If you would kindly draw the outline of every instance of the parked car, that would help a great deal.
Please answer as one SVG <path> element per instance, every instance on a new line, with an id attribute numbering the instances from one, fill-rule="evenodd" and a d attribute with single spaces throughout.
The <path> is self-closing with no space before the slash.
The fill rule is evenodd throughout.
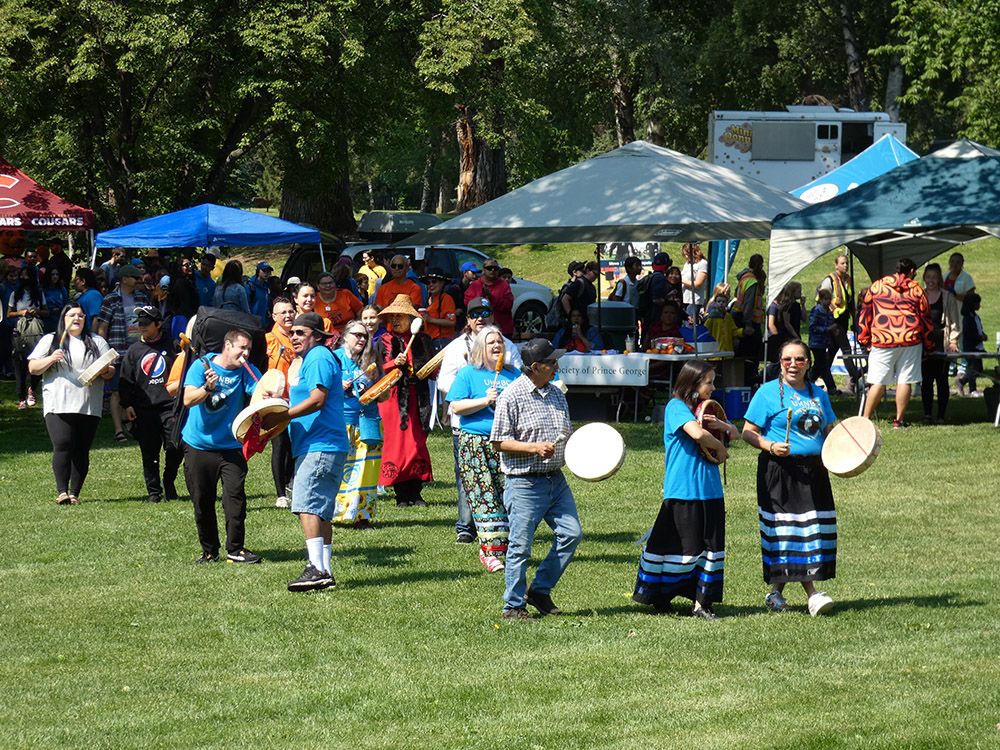
<path id="1" fill-rule="evenodd" d="M 540 334 L 544 331 L 546 315 L 554 300 L 553 292 L 543 285 L 515 276 L 511 281 L 514 298 L 513 312 L 515 329 L 518 333 Z M 439 268 L 455 280 L 460 276 L 459 269 L 465 263 L 472 260 L 481 268 L 483 263 L 490 256 L 472 247 L 456 245 L 442 245 L 423 247 L 427 268 Z M 383 265 L 387 265 L 389 256 L 400 254 L 414 260 L 416 247 L 398 247 L 383 243 L 351 243 L 339 251 L 325 251 L 326 268 L 330 269 L 340 256 L 351 257 L 355 273 L 360 268 L 362 255 L 365 250 L 374 252 Z M 300 246 L 293 250 L 283 269 L 281 277 L 283 286 L 291 276 L 315 282 L 322 269 L 318 246 Z"/>

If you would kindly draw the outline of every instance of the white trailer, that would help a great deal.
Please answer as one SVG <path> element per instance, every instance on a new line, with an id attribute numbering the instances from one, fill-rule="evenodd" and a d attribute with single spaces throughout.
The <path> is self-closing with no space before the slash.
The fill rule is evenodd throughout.
<path id="1" fill-rule="evenodd" d="M 890 133 L 902 142 L 906 141 L 906 123 L 891 122 L 886 112 L 856 112 L 825 105 L 788 105 L 785 112 L 714 111 L 710 113 L 708 127 L 708 161 L 728 167 L 773 186 L 789 191 L 806 184 L 847 162 L 885 134 Z"/>

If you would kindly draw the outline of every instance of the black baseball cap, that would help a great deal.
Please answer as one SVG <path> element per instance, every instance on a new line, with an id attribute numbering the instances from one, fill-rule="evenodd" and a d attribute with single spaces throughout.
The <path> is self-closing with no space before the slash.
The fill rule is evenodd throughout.
<path id="1" fill-rule="evenodd" d="M 137 320 L 141 322 L 144 319 L 156 322 L 162 322 L 163 319 L 162 314 L 158 307 L 152 305 L 136 306 L 134 309 Z"/>
<path id="2" fill-rule="evenodd" d="M 544 338 L 538 337 L 531 340 L 522 346 L 520 351 L 524 367 L 527 368 L 532 364 L 548 360 L 558 359 L 566 353 L 566 349 L 555 349 L 550 341 Z"/>
<path id="3" fill-rule="evenodd" d="M 297 316 L 293 322 L 293 327 L 301 327 L 308 328 L 317 336 L 323 339 L 328 338 L 331 334 L 327 333 L 324 328 L 323 319 L 316 312 L 308 312 Z"/>

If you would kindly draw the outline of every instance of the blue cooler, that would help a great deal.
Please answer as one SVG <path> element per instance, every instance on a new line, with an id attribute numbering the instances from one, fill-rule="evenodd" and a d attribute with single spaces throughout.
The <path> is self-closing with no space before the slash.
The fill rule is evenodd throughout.
<path id="1" fill-rule="evenodd" d="M 747 387 L 733 387 L 724 389 L 724 401 L 723 403 L 726 414 L 730 422 L 744 418 L 747 411 L 751 398 L 751 388 Z"/>

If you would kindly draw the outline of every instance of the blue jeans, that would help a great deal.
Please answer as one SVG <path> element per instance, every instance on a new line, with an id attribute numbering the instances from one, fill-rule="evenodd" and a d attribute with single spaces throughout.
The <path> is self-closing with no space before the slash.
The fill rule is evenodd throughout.
<path id="1" fill-rule="evenodd" d="M 455 526 L 456 534 L 465 532 L 475 537 L 477 532 L 473 521 L 471 509 L 464 491 L 460 475 L 458 450 L 459 440 L 459 433 L 453 431 L 453 452 L 457 493 L 457 497 L 458 519 Z"/>
<path id="2" fill-rule="evenodd" d="M 555 586 L 568 565 L 582 537 L 582 533 L 574 498 L 564 475 L 560 472 L 547 477 L 507 477 L 504 501 L 510 519 L 510 533 L 505 572 L 506 582 L 504 609 L 524 608 L 526 603 L 526 570 L 531 554 L 533 539 L 539 523 L 544 520 L 556 535 L 551 548 L 537 569 L 531 588 L 538 593 L 549 593 Z"/>

